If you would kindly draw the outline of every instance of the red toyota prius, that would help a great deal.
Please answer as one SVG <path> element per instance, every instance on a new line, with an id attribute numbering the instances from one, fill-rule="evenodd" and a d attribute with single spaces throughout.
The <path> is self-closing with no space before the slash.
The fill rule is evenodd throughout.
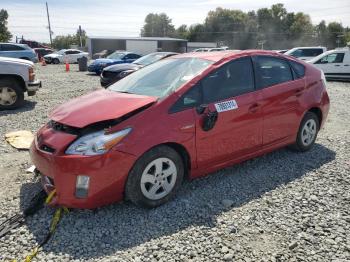
<path id="1" fill-rule="evenodd" d="M 311 65 L 275 52 L 251 50 L 236 52 L 189 53 L 171 57 L 148 66 L 130 75 L 104 90 L 97 91 L 72 100 L 56 108 L 50 115 L 50 121 L 38 131 L 30 151 L 31 159 L 42 176 L 42 184 L 47 192 L 56 190 L 53 204 L 76 208 L 94 208 L 124 199 L 129 200 L 138 205 L 155 208 L 172 198 L 185 178 L 196 178 L 233 164 L 261 155 L 276 149 L 289 145 L 300 151 L 307 151 L 313 146 L 318 132 L 326 120 L 329 109 L 329 102 L 323 73 Z"/>

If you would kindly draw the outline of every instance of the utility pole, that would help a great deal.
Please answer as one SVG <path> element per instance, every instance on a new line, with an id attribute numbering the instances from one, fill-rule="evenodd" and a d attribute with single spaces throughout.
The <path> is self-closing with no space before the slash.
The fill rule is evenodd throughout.
<path id="1" fill-rule="evenodd" d="M 80 47 L 82 47 L 82 34 L 81 25 L 79 25 L 79 35 L 80 43 Z"/>
<path id="2" fill-rule="evenodd" d="M 46 1 L 47 19 L 48 17 L 48 26 L 49 30 L 50 40 L 51 48 L 52 46 L 52 33 L 51 29 L 50 20 L 48 8 L 48 5 Z"/>

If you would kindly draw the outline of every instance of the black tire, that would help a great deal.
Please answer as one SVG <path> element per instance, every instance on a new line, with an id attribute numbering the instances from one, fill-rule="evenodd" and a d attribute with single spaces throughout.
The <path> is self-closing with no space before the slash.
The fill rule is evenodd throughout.
<path id="1" fill-rule="evenodd" d="M 12 78 L 7 78 L 3 79 L 0 79 L 0 110 L 4 110 L 13 109 L 20 107 L 23 104 L 24 100 L 24 92 L 19 82 L 16 80 Z M 10 90 L 14 91 L 16 95 L 16 99 L 13 103 L 9 104 L 6 104 L 6 101 L 1 100 L 1 95 L 4 89 L 7 88 L 6 92 L 10 91 L 11 92 Z"/>
<path id="2" fill-rule="evenodd" d="M 142 207 L 153 208 L 161 205 L 169 201 L 176 193 L 182 183 L 184 175 L 184 165 L 183 161 L 181 157 L 175 150 L 170 147 L 166 146 L 159 146 L 150 150 L 143 155 L 138 159 L 130 172 L 126 183 L 125 194 L 125 198 L 135 204 Z M 175 184 L 169 193 L 160 199 L 154 200 L 146 197 L 141 189 L 141 181 L 142 175 L 147 166 L 155 160 L 159 159 L 161 158 L 167 158 L 171 160 L 175 164 L 177 172 Z"/>
<path id="3" fill-rule="evenodd" d="M 320 125 L 319 120 L 316 114 L 312 112 L 307 112 L 301 122 L 298 132 L 295 144 L 292 145 L 291 148 L 292 149 L 296 151 L 303 152 L 310 150 L 314 144 L 319 130 Z M 313 138 L 310 142 L 309 144 L 305 145 L 305 143 L 303 143 L 302 132 L 303 134 L 303 129 L 305 125 L 309 120 L 314 121 L 316 125 L 316 129 L 315 132 L 316 132 Z"/>
<path id="4" fill-rule="evenodd" d="M 53 60 L 52 58 L 52 63 L 55 64 L 59 64 L 60 63 L 59 59 L 55 58 Z"/>

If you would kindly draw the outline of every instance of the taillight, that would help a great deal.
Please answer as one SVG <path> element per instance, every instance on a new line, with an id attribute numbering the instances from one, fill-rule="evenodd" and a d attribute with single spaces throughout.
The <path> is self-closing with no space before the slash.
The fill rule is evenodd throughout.
<path id="1" fill-rule="evenodd" d="M 29 81 L 32 82 L 35 80 L 35 76 L 34 69 L 33 67 L 29 67 L 28 71 L 29 75 Z"/>

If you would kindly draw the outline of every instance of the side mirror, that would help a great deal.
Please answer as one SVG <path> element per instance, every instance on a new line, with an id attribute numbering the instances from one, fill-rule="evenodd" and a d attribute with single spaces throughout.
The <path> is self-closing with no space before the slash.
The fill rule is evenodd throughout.
<path id="1" fill-rule="evenodd" d="M 208 131 L 212 129 L 215 125 L 216 122 L 218 118 L 218 112 L 216 111 L 210 111 L 204 116 L 203 121 L 202 128 L 204 131 Z"/>

